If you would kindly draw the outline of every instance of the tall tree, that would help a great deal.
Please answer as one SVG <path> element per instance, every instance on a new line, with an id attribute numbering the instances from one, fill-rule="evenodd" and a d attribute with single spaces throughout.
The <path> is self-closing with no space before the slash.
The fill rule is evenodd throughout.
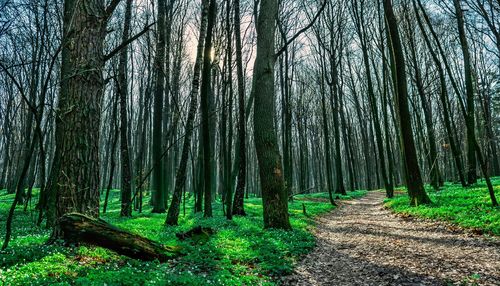
<path id="1" fill-rule="evenodd" d="M 238 179 L 235 194 L 233 210 L 232 211 L 234 215 L 245 215 L 243 200 L 244 201 L 243 195 L 244 197 L 246 178 L 246 167 L 247 163 L 246 154 L 246 124 L 245 101 L 245 88 L 243 64 L 240 24 L 240 0 L 234 0 L 234 28 L 236 47 L 236 61 L 238 88 L 238 139 L 239 143 L 237 151 L 239 160 Z"/>
<path id="2" fill-rule="evenodd" d="M 431 202 L 425 191 L 422 180 L 413 137 L 412 130 L 411 116 L 409 112 L 407 83 L 405 61 L 401 42 L 398 29 L 397 19 L 394 12 L 391 0 L 384 0 L 383 4 L 388 30 L 390 37 L 390 41 L 392 52 L 392 59 L 395 75 L 393 79 L 394 89 L 396 92 L 396 101 L 395 103 L 398 114 L 400 126 L 400 143 L 405 165 L 406 182 L 410 199 L 410 205 L 414 205 L 427 204 Z"/>
<path id="3" fill-rule="evenodd" d="M 162 151 L 162 135 L 163 109 L 165 82 L 165 41 L 166 19 L 166 0 L 157 0 L 157 34 L 156 53 L 154 61 L 154 71 L 156 75 L 155 84 L 153 115 L 152 157 L 153 163 L 153 173 L 152 184 L 153 196 L 152 200 L 153 204 L 153 213 L 164 213 L 166 201 L 163 176 Z"/>
<path id="4" fill-rule="evenodd" d="M 442 179 L 438 161 L 434 126 L 434 122 L 432 114 L 432 103 L 429 99 L 424 89 L 424 85 L 421 71 L 418 65 L 416 42 L 413 33 L 413 28 L 407 12 L 405 16 L 407 23 L 407 34 L 409 43 L 410 57 L 412 63 L 414 74 L 414 79 L 417 90 L 422 106 L 427 135 L 427 155 L 431 178 L 431 184 L 435 189 L 439 189 L 444 183 Z"/>
<path id="5" fill-rule="evenodd" d="M 467 37 L 465 30 L 465 22 L 463 12 L 461 5 L 461 0 L 453 0 L 457 22 L 460 42 L 463 56 L 464 71 L 466 91 L 466 107 L 467 111 L 465 121 L 466 121 L 467 143 L 467 160 L 468 165 L 467 176 L 467 180 L 469 184 L 474 184 L 477 180 L 476 167 L 477 163 L 475 151 L 473 142 L 476 140 L 475 133 L 474 95 L 474 91 L 472 75 L 472 68 Z"/>
<path id="6" fill-rule="evenodd" d="M 185 128 L 185 135 L 181 153 L 181 157 L 177 171 L 173 195 L 167 215 L 166 224 L 171 225 L 177 225 L 180 211 L 180 205 L 182 192 L 185 187 L 188 158 L 190 150 L 191 140 L 194 130 L 194 121 L 198 104 L 198 100 L 200 75 L 203 62 L 203 50 L 206 33 L 208 17 L 209 0 L 204 0 L 202 3 L 201 19 L 200 30 L 198 38 L 196 61 L 194 67 L 194 73 L 191 85 L 190 102 L 187 121 Z"/>
<path id="7" fill-rule="evenodd" d="M 386 196 L 390 199 L 393 195 L 393 186 L 390 179 L 388 177 L 386 169 L 385 156 L 385 152 L 382 135 L 382 125 L 379 118 L 379 110 L 374 90 L 371 72 L 371 68 L 369 58 L 369 40 L 367 36 L 365 20 L 365 10 L 367 5 L 365 1 L 360 0 L 358 5 L 358 1 L 353 1 L 353 16 L 357 34 L 360 40 L 367 85 L 367 93 L 375 131 L 377 151 L 379 156 L 382 178 L 386 192 Z"/>
<path id="8" fill-rule="evenodd" d="M 426 32 L 419 13 L 417 9 L 417 5 L 414 0 L 412 0 L 418 25 L 432 58 L 438 72 L 440 84 L 440 91 L 439 96 L 443 111 L 443 119 L 446 130 L 449 143 L 461 184 L 465 187 L 467 184 L 465 177 L 461 156 L 461 154 L 457 140 L 456 134 L 452 124 L 452 120 L 449 108 L 449 102 L 447 86 L 445 75 L 442 65 L 437 53 L 436 53 Z M 439 41 L 428 16 L 420 0 L 417 1 L 417 2 L 432 36 L 434 39 L 442 57 L 444 53 Z M 443 61 L 447 69 L 449 69 L 445 58 L 443 57 Z"/>
<path id="9" fill-rule="evenodd" d="M 127 70 L 128 62 L 128 48 L 123 48 L 120 52 L 119 56 L 118 77 L 118 89 L 120 104 L 120 143 L 121 165 L 121 210 L 120 215 L 127 217 L 132 215 L 132 204 L 131 173 L 132 175 L 129 144 L 128 132 L 129 134 L 129 128 L 127 108 L 128 88 Z M 126 42 L 129 37 L 131 21 L 132 7 L 132 0 L 126 0 L 122 37 L 122 42 Z"/>
<path id="10" fill-rule="evenodd" d="M 99 127 L 101 116 L 101 105 L 104 89 L 104 82 L 102 73 L 104 66 L 104 60 L 103 51 L 107 22 L 119 1 L 114 1 L 106 8 L 103 0 L 87 2 L 64 0 L 61 77 L 60 91 L 56 117 L 56 150 L 51 172 L 51 191 L 55 198 L 56 219 L 69 212 L 79 212 L 96 218 L 99 214 Z M 55 227 L 52 238 L 58 238 L 61 234 L 60 229 Z"/>
<path id="11" fill-rule="evenodd" d="M 285 188 L 276 132 L 274 124 L 275 112 L 274 67 L 276 59 L 274 51 L 275 43 L 276 18 L 278 5 L 276 0 L 261 0 L 257 24 L 257 54 L 255 59 L 254 70 L 253 92 L 255 97 L 254 116 L 254 138 L 258 162 L 263 201 L 264 228 L 270 228 L 291 229 L 289 218 L 286 189 Z"/>
<path id="12" fill-rule="evenodd" d="M 203 169 L 204 203 L 204 217 L 212 217 L 212 196 L 213 192 L 212 177 L 212 155 L 213 149 L 211 145 L 210 134 L 210 123 L 211 117 L 209 105 L 210 97 L 212 97 L 211 79 L 212 61 L 212 43 L 216 18 L 216 0 L 210 0 L 208 11 L 207 32 L 204 47 L 204 55 L 201 86 L 201 121 L 202 127 L 203 155 Z"/>

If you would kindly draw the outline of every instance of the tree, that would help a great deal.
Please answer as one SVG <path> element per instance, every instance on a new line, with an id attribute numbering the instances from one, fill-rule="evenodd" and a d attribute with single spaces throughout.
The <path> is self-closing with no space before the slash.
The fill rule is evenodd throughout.
<path id="1" fill-rule="evenodd" d="M 131 181 L 131 167 L 128 132 L 129 125 L 128 122 L 127 106 L 128 90 L 127 69 L 128 57 L 128 49 L 125 48 L 120 51 L 119 57 L 118 78 L 118 90 L 120 101 L 120 143 L 121 165 L 121 210 L 120 215 L 123 216 L 128 217 L 132 215 L 132 204 L 131 200 L 132 196 Z M 122 36 L 122 42 L 125 42 L 129 38 L 132 6 L 132 0 L 126 0 L 126 3 Z"/>
<path id="2" fill-rule="evenodd" d="M 457 21 L 459 36 L 463 57 L 466 92 L 466 104 L 467 112 L 465 120 L 466 121 L 467 139 L 467 155 L 468 161 L 467 180 L 469 184 L 474 184 L 477 180 L 476 167 L 477 161 L 473 142 L 476 140 L 475 133 L 474 94 L 474 90 L 472 76 L 472 71 L 469 48 L 465 31 L 465 25 L 463 13 L 460 2 L 460 0 L 453 0 Z"/>
<path id="3" fill-rule="evenodd" d="M 400 127 L 400 142 L 405 164 L 405 172 L 406 182 L 410 199 L 410 205 L 427 204 L 431 202 L 425 191 L 422 180 L 415 147 L 412 131 L 412 125 L 408 105 L 408 95 L 405 62 L 400 38 L 398 28 L 397 20 L 393 10 L 392 0 L 384 0 L 383 2 L 386 21 L 390 37 L 390 44 L 392 52 L 392 61 L 395 77 L 393 78 L 394 88 L 396 92 L 396 100 L 395 105 L 398 112 Z"/>
<path id="4" fill-rule="evenodd" d="M 203 59 L 204 43 L 206 35 L 208 18 L 209 0 L 204 0 L 202 3 L 201 20 L 200 31 L 198 39 L 196 61 L 194 67 L 194 74 L 191 87 L 189 111 L 185 129 L 185 135 L 181 153 L 181 157 L 176 175 L 175 186 L 170 206 L 168 210 L 166 222 L 167 225 L 177 225 L 180 209 L 180 205 L 182 192 L 185 187 L 188 158 L 191 141 L 194 129 L 193 125 L 198 105 L 199 82 Z"/>
<path id="5" fill-rule="evenodd" d="M 152 181 L 153 197 L 153 213 L 164 213 L 165 209 L 166 199 L 165 195 L 166 190 L 163 184 L 162 145 L 163 109 L 165 82 L 165 47 L 166 13 L 166 0 L 157 0 L 157 30 L 158 36 L 156 46 L 156 53 L 154 63 L 154 67 L 156 76 L 155 83 L 153 118 L 152 159 L 153 163 L 153 177 Z"/>
<path id="6" fill-rule="evenodd" d="M 240 4 L 239 0 L 234 0 L 234 19 L 236 50 L 236 64 L 237 70 L 238 92 L 238 140 L 237 149 L 239 161 L 238 178 L 235 192 L 234 203 L 232 211 L 233 215 L 245 215 L 244 206 L 244 195 L 246 179 L 246 167 L 247 163 L 246 156 L 246 124 L 245 101 L 245 90 L 243 70 L 242 47 L 241 41 L 240 20 Z"/>
<path id="7" fill-rule="evenodd" d="M 98 151 L 99 137 L 99 127 L 101 116 L 101 105 L 104 89 L 104 82 L 102 73 L 104 66 L 103 51 L 107 22 L 119 1 L 113 1 L 106 9 L 103 1 L 82 2 L 65 0 L 64 4 L 62 50 L 61 78 L 59 98 L 56 115 L 56 128 L 55 133 L 56 151 L 51 173 L 50 191 L 55 197 L 55 219 L 59 218 L 65 214 L 76 211 L 94 217 L 99 217 L 99 155 Z M 55 226 L 52 238 L 58 238 L 61 234 L 60 229 Z"/>
<path id="8" fill-rule="evenodd" d="M 204 57 L 202 73 L 201 92 L 201 110 L 203 153 L 203 175 L 204 197 L 204 217 L 212 217 L 212 197 L 213 191 L 211 167 L 212 161 L 211 155 L 213 151 L 210 138 L 210 123 L 211 117 L 209 107 L 210 96 L 212 96 L 211 91 L 211 77 L 212 61 L 211 57 L 212 49 L 213 32 L 216 18 L 216 5 L 215 0 L 210 0 L 208 11 L 207 32 L 204 47 Z"/>
<path id="9" fill-rule="evenodd" d="M 277 8 L 277 0 L 261 0 L 257 24 L 257 53 L 254 66 L 253 83 L 253 90 L 255 98 L 254 115 L 254 136 L 258 162 L 263 201 L 264 227 L 269 228 L 291 229 L 289 218 L 286 189 L 285 188 L 276 132 L 273 122 L 275 115 L 274 100 L 275 96 L 274 85 L 274 67 L 276 59 L 274 51 Z"/>
<path id="10" fill-rule="evenodd" d="M 378 153 L 380 162 L 382 178 L 386 191 L 386 196 L 389 198 L 393 197 L 393 186 L 390 179 L 388 177 L 386 169 L 384 144 L 383 143 L 381 124 L 379 118 L 379 111 L 374 91 L 371 73 L 371 68 L 369 60 L 369 41 L 367 38 L 364 10 L 366 5 L 365 1 L 361 0 L 358 6 L 358 1 L 353 1 L 353 16 L 357 34 L 360 40 L 361 48 L 363 56 L 363 62 L 366 74 L 367 90 L 368 98 L 374 125 Z"/>
<path id="11" fill-rule="evenodd" d="M 442 64 L 437 54 L 432 46 L 431 42 L 425 30 L 419 13 L 416 5 L 415 0 L 412 0 L 413 6 L 415 11 L 417 22 L 425 42 L 429 50 L 434 63 L 438 72 L 440 84 L 440 91 L 439 96 L 443 111 L 443 119 L 450 147 L 462 186 L 466 186 L 467 184 L 463 168 L 460 150 L 458 146 L 456 134 L 452 126 L 452 120 L 449 109 L 449 102 L 446 79 Z M 418 0 L 418 4 L 431 34 L 434 39 L 447 70 L 449 69 L 444 53 L 437 36 L 430 22 L 430 20 L 421 2 Z"/>

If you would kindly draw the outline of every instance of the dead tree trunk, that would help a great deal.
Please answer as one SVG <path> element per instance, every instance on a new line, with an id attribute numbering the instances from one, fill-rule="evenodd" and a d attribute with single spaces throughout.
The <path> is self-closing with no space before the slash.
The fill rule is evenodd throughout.
<path id="1" fill-rule="evenodd" d="M 61 238 L 68 243 L 83 243 L 106 248 L 115 251 L 119 254 L 142 260 L 151 261 L 158 259 L 161 263 L 178 255 L 180 250 L 179 247 L 166 246 L 154 241 L 141 236 L 120 229 L 100 219 L 96 219 L 77 213 L 68 213 L 59 219 L 58 224 L 62 234 Z"/>

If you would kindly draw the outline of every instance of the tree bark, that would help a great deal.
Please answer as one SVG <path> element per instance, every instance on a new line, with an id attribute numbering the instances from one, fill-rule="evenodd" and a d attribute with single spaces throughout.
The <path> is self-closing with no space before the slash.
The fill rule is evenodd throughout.
<path id="1" fill-rule="evenodd" d="M 257 53 L 254 68 L 254 84 L 253 89 L 255 93 L 254 122 L 254 136 L 262 191 L 263 205 L 264 227 L 268 228 L 291 229 L 289 219 L 287 199 L 283 176 L 283 169 L 281 165 L 281 160 L 278 147 L 278 142 L 274 124 L 275 112 L 274 68 L 275 62 L 275 32 L 276 26 L 277 4 L 277 0 L 261 0 L 259 14 L 257 24 Z"/>
<path id="2" fill-rule="evenodd" d="M 106 248 L 114 251 L 118 253 L 133 258 L 148 261 L 158 260 L 164 262 L 179 255 L 180 248 L 166 246 L 141 236 L 126 231 L 118 228 L 100 219 L 95 219 L 79 213 L 68 213 L 61 217 L 58 222 L 58 226 L 61 230 L 61 238 L 67 243 L 83 243 Z"/>
<path id="3" fill-rule="evenodd" d="M 65 0 L 64 5 L 61 73 L 61 82 L 58 106 L 56 114 L 56 154 L 51 172 L 52 180 L 52 192 L 55 196 L 55 218 L 61 218 L 64 214 L 76 211 L 97 218 L 99 214 L 99 126 L 101 119 L 101 105 L 104 89 L 104 81 L 102 77 L 102 71 L 104 67 L 103 50 L 108 16 L 105 10 L 104 0 L 87 2 Z M 52 238 L 57 238 L 61 235 L 59 227 L 55 227 Z"/>

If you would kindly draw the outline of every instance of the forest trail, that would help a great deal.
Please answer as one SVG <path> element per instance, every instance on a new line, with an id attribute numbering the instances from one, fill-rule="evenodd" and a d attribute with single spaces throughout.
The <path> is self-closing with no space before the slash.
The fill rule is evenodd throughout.
<path id="1" fill-rule="evenodd" d="M 363 198 L 342 203 L 341 207 L 326 215 L 319 218 L 314 233 L 317 240 L 317 247 L 298 264 L 293 274 L 282 279 L 283 285 L 456 285 L 500 285 L 500 240 L 464 233 L 441 223 L 400 218 L 383 208 L 384 193 L 373 191 Z"/>

